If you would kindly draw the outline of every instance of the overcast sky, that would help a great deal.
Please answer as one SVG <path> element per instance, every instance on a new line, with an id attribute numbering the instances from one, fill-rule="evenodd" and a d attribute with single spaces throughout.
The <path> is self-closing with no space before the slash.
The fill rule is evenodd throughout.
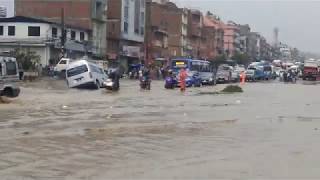
<path id="1" fill-rule="evenodd" d="M 320 53 L 319 42 L 320 44 L 320 1 L 300 0 L 302 1 L 294 0 L 276 0 L 271 1 L 263 0 L 247 1 L 239 0 L 171 0 L 181 6 L 192 8 L 197 8 L 205 12 L 209 10 L 218 15 L 225 21 L 232 20 L 241 24 L 249 24 L 254 31 L 261 32 L 271 43 L 273 39 L 273 31 L 274 27 L 278 27 L 280 31 L 279 37 L 280 41 L 285 42 L 292 46 L 297 47 L 305 51 Z"/>
<path id="2" fill-rule="evenodd" d="M 287 43 L 292 46 L 297 47 L 302 50 L 320 53 L 319 43 L 320 41 L 320 0 L 316 1 L 304 0 L 250 0 L 242 1 L 244 0 L 170 0 L 177 3 L 180 7 L 197 8 L 205 12 L 209 10 L 218 15 L 225 21 L 232 20 L 238 23 L 251 25 L 253 31 L 261 32 L 270 42 L 272 42 L 273 36 L 273 31 L 274 27 L 278 27 L 280 30 L 280 41 Z M 13 0 L 0 0 L 0 5 L 4 5 L 9 7 L 9 15 L 13 15 Z"/>

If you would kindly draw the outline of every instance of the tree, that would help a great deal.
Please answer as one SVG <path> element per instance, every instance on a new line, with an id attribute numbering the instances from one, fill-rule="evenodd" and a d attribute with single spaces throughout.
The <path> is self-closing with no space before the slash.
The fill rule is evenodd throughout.
<path id="1" fill-rule="evenodd" d="M 237 64 L 245 65 L 245 66 L 249 65 L 250 61 L 250 59 L 248 55 L 244 53 L 237 53 L 230 59 L 234 60 Z"/>
<path id="2" fill-rule="evenodd" d="M 14 53 L 14 57 L 15 56 L 20 67 L 18 67 L 26 71 L 31 71 L 36 70 L 37 65 L 39 65 L 40 61 L 40 56 L 35 53 L 36 52 L 30 51 L 22 51 L 18 49 L 17 49 L 12 53 Z"/>

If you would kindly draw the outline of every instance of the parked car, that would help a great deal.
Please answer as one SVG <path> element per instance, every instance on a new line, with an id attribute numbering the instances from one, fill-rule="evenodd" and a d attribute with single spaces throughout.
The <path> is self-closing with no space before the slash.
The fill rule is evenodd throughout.
<path id="1" fill-rule="evenodd" d="M 218 83 L 228 83 L 230 82 L 232 78 L 231 75 L 232 77 L 232 72 L 230 66 L 226 65 L 221 65 L 218 69 L 216 77 Z"/>
<path id="2" fill-rule="evenodd" d="M 62 58 L 57 64 L 54 69 L 54 71 L 58 73 L 63 72 L 65 72 L 68 66 L 72 61 L 71 59 L 67 58 Z"/>
<path id="3" fill-rule="evenodd" d="M 246 81 L 252 81 L 253 82 L 257 80 L 256 78 L 256 74 L 254 69 L 249 69 L 245 72 L 246 76 Z"/>

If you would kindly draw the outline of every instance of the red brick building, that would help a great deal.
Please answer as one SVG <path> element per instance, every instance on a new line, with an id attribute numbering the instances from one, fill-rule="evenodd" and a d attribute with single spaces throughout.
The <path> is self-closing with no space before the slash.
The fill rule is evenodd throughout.
<path id="1" fill-rule="evenodd" d="M 196 10 L 190 9 L 188 13 L 188 37 L 189 45 L 191 45 L 191 49 L 190 55 L 195 58 L 200 58 L 201 56 L 201 48 L 203 48 L 202 43 L 203 22 L 203 17 L 202 13 L 198 10 Z"/>
<path id="2" fill-rule="evenodd" d="M 177 7 L 175 3 L 163 1 L 165 2 L 153 2 L 148 4 L 150 11 L 150 16 L 148 24 L 147 33 L 147 39 L 149 59 L 154 60 L 160 59 L 163 60 L 167 60 L 174 57 L 179 57 L 186 56 L 187 34 L 187 27 L 188 13 L 186 9 L 182 9 Z"/>

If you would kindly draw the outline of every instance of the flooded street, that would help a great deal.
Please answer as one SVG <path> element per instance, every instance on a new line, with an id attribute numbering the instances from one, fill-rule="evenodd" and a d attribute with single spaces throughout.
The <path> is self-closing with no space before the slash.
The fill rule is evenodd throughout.
<path id="1" fill-rule="evenodd" d="M 50 80 L 45 82 L 31 83 L 23 86 L 21 96 L 10 104 L 0 104 L 0 179 L 48 179 L 52 180 L 73 179 L 174 179 L 208 179 L 231 178 L 243 179 L 254 178 L 278 178 L 318 179 L 320 175 L 318 168 L 320 146 L 318 142 L 320 138 L 319 85 L 287 84 L 275 82 L 247 84 L 243 86 L 245 93 L 229 95 L 200 95 L 199 92 L 210 92 L 218 89 L 222 89 L 224 85 L 213 87 L 191 88 L 183 95 L 177 90 L 165 90 L 162 82 L 153 82 L 151 92 L 139 91 L 138 82 L 125 80 L 121 82 L 121 89 L 119 93 L 108 93 L 103 89 L 95 91 L 67 89 L 64 82 Z"/>

